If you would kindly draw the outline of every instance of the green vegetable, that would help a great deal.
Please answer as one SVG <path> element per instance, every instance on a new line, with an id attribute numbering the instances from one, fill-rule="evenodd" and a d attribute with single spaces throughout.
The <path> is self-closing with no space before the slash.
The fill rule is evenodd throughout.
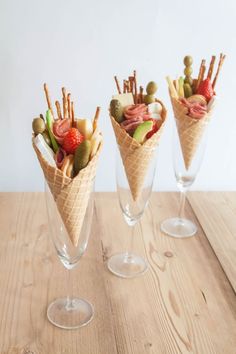
<path id="1" fill-rule="evenodd" d="M 151 121 L 145 121 L 138 126 L 134 132 L 133 137 L 138 143 L 142 144 L 145 140 L 147 133 L 148 133 L 152 130 L 153 126 L 153 122 Z"/>
<path id="2" fill-rule="evenodd" d="M 88 164 L 91 150 L 91 142 L 88 140 L 84 140 L 77 148 L 75 152 L 74 159 L 74 171 L 75 175 L 77 175 L 81 169 L 85 168 L 87 165 Z"/>
<path id="3" fill-rule="evenodd" d="M 154 95 L 150 95 L 148 94 L 144 96 L 144 103 L 147 104 L 147 105 L 152 103 L 155 102 L 155 96 Z"/>
<path id="4" fill-rule="evenodd" d="M 45 128 L 45 123 L 43 119 L 39 118 L 35 118 L 32 123 L 32 127 L 35 134 L 37 135 L 44 132 L 46 127 Z"/>
<path id="5" fill-rule="evenodd" d="M 111 116 L 113 116 L 118 123 L 120 123 L 124 120 L 123 113 L 124 110 L 119 100 L 115 99 L 112 99 L 110 103 L 110 110 Z"/>
<path id="6" fill-rule="evenodd" d="M 179 92 L 178 93 L 180 97 L 184 97 L 184 81 L 183 77 L 180 77 L 178 81 L 179 81 Z"/>
<path id="7" fill-rule="evenodd" d="M 193 62 L 193 60 L 191 56 L 185 56 L 184 61 L 185 66 L 191 66 Z"/>
<path id="8" fill-rule="evenodd" d="M 185 98 L 187 98 L 191 96 L 192 96 L 193 93 L 192 90 L 191 86 L 187 83 L 184 83 L 184 94 Z"/>
<path id="9" fill-rule="evenodd" d="M 50 139 L 52 144 L 53 150 L 55 153 L 58 151 L 59 147 L 55 138 L 52 131 L 52 123 L 53 125 L 51 111 L 49 110 L 47 110 L 46 115 L 46 122 L 49 135 Z"/>
<path id="10" fill-rule="evenodd" d="M 157 84 L 153 81 L 149 82 L 146 88 L 146 91 L 148 95 L 154 95 L 156 92 L 158 88 Z"/>

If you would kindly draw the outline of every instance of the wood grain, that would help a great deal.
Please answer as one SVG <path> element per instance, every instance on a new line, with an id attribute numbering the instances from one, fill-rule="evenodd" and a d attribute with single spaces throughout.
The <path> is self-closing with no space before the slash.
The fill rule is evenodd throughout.
<path id="1" fill-rule="evenodd" d="M 1 316 L 0 321 L 0 354 L 41 354 L 76 353 L 80 354 L 101 353 L 117 353 L 115 339 L 113 331 L 111 310 L 104 285 L 104 274 L 100 241 L 97 236 L 96 219 L 95 217 L 90 241 L 87 252 L 81 260 L 78 269 L 72 270 L 74 283 L 73 292 L 89 300 L 94 304 L 96 313 L 94 320 L 87 326 L 76 331 L 64 331 L 53 326 L 46 320 L 46 307 L 55 298 L 67 294 L 66 272 L 59 260 L 49 237 L 48 232 L 45 203 L 43 193 L 25 193 L 23 194 L 0 194 L 0 223 L 1 227 L 0 250 L 0 273 L 1 295 L 0 310 Z"/>
<path id="2" fill-rule="evenodd" d="M 222 267 L 206 236 L 208 230 L 203 220 L 204 232 L 200 225 L 197 237 L 184 240 L 176 240 L 163 235 L 160 231 L 159 223 L 163 219 L 176 214 L 178 207 L 178 198 L 176 193 L 154 193 L 140 225 L 136 228 L 135 251 L 147 258 L 150 265 L 147 273 L 141 277 L 129 280 L 121 279 L 111 274 L 106 267 L 107 258 L 112 254 L 125 249 L 130 236 L 130 230 L 122 218 L 116 195 L 112 193 L 96 193 L 94 220 L 88 248 L 73 276 L 74 283 L 73 292 L 91 301 L 95 306 L 95 317 L 89 325 L 76 331 L 64 331 L 53 326 L 46 320 L 46 309 L 49 302 L 55 298 L 66 294 L 66 272 L 57 257 L 48 233 L 44 196 L 40 193 L 0 193 L 0 287 L 0 354 L 129 354 L 198 353 L 202 354 L 215 353 L 234 353 L 236 346 L 236 306 L 235 295 Z M 235 210 L 233 205 L 232 213 L 227 216 L 225 223 L 234 231 L 234 224 L 230 218 Z M 187 216 L 198 223 L 191 206 L 187 204 Z M 191 201 L 200 221 L 197 198 L 191 196 Z M 231 262 L 228 267 L 235 265 Z M 226 194 L 225 198 L 232 198 Z"/>
<path id="3" fill-rule="evenodd" d="M 189 193 L 188 197 L 191 205 L 194 209 L 196 215 L 204 231 L 226 274 L 236 293 L 236 192 L 199 192 L 197 193 Z"/>

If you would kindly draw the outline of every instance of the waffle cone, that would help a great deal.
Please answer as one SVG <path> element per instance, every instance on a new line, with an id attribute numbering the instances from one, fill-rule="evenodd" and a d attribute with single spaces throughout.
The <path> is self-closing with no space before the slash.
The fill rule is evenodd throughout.
<path id="1" fill-rule="evenodd" d="M 81 170 L 77 176 L 72 179 L 66 176 L 60 169 L 50 166 L 34 144 L 33 145 L 46 180 L 53 196 L 62 219 L 71 241 L 74 246 L 77 247 L 81 230 L 89 200 L 90 194 L 92 190 L 95 177 L 98 159 L 101 149 L 101 144 L 96 154 L 84 169 Z"/>
<path id="2" fill-rule="evenodd" d="M 157 102 L 161 103 L 162 107 L 162 118 L 163 122 L 160 128 L 151 138 L 146 140 L 144 144 L 140 144 L 127 133 L 114 118 L 115 117 L 110 116 L 117 143 L 119 148 L 126 174 L 132 196 L 134 201 L 138 199 L 142 191 L 143 185 L 149 166 L 151 160 L 158 144 L 164 127 L 167 112 L 162 102 L 156 99 Z"/>
<path id="3" fill-rule="evenodd" d="M 203 118 L 199 119 L 194 119 L 187 115 L 187 109 L 175 98 L 171 97 L 171 101 L 176 121 L 176 124 L 180 142 L 181 148 L 186 169 L 188 170 L 191 164 L 200 142 L 211 116 L 211 111 L 206 114 Z"/>

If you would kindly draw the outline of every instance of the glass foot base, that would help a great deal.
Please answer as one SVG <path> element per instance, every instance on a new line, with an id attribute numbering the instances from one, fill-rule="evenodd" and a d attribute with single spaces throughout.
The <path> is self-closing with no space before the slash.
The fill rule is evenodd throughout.
<path id="1" fill-rule="evenodd" d="M 121 253 L 122 254 L 117 254 L 110 257 L 107 264 L 109 270 L 114 274 L 120 277 L 127 278 L 132 278 L 140 275 L 147 271 L 148 267 L 148 266 L 145 260 L 141 257 L 137 255 L 133 254 Z"/>
<path id="2" fill-rule="evenodd" d="M 49 305 L 47 311 L 47 316 L 49 321 L 54 325 L 60 328 L 67 329 L 76 329 L 83 326 L 87 324 L 92 320 L 94 313 L 93 307 L 90 303 L 85 300 L 77 298 L 69 299 L 65 298 L 61 298 L 56 300 Z"/>
<path id="3" fill-rule="evenodd" d="M 173 237 L 178 238 L 185 238 L 193 236 L 197 231 L 197 227 L 194 223 L 189 220 L 185 219 L 181 219 L 177 217 L 176 218 L 172 218 L 164 220 L 161 224 L 161 230 L 166 234 Z"/>

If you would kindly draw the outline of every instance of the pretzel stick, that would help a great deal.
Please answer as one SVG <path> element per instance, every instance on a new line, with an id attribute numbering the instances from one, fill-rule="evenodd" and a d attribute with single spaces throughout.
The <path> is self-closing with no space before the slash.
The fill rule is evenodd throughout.
<path id="1" fill-rule="evenodd" d="M 116 83 L 117 89 L 119 94 L 121 94 L 121 91 L 120 86 L 118 81 L 117 76 L 114 76 L 115 81 Z"/>
<path id="2" fill-rule="evenodd" d="M 136 75 L 136 71 L 135 69 L 133 73 L 134 77 L 133 75 L 134 79 L 134 102 L 136 105 L 137 101 L 137 82 Z"/>
<path id="3" fill-rule="evenodd" d="M 140 86 L 140 94 L 139 95 L 140 103 L 143 103 L 143 88 L 144 87 Z"/>
<path id="4" fill-rule="evenodd" d="M 126 80 L 127 90 L 128 93 L 130 93 L 130 84 L 129 80 Z"/>
<path id="5" fill-rule="evenodd" d="M 220 58 L 217 70 L 215 77 L 213 81 L 212 87 L 214 90 L 218 77 L 218 76 L 222 67 L 224 61 L 226 56 L 221 53 L 220 56 Z"/>
<path id="6" fill-rule="evenodd" d="M 61 110 L 59 101 L 56 101 L 55 103 L 57 111 L 58 118 L 61 119 L 62 119 Z"/>
<path id="7" fill-rule="evenodd" d="M 130 90 L 130 91 L 133 95 L 133 78 L 131 75 L 129 78 Z"/>
<path id="8" fill-rule="evenodd" d="M 93 122 L 93 131 L 95 131 L 98 125 L 98 120 L 100 112 L 100 107 L 97 107 L 95 115 Z"/>
<path id="9" fill-rule="evenodd" d="M 63 117 L 64 119 L 67 118 L 67 101 L 66 96 L 67 96 L 65 87 L 62 88 L 63 100 Z"/>
<path id="10" fill-rule="evenodd" d="M 68 118 L 71 119 L 71 103 L 70 99 L 71 95 L 72 94 L 68 93 L 67 98 L 67 106 L 68 114 Z"/>
<path id="11" fill-rule="evenodd" d="M 214 68 L 214 65 L 216 57 L 217 56 L 212 56 L 208 72 L 207 77 L 210 81 L 211 79 Z"/>
<path id="12" fill-rule="evenodd" d="M 196 92 L 200 84 L 203 79 L 205 70 L 206 66 L 205 68 L 205 62 L 207 62 L 203 59 L 200 66 L 198 78 L 197 83 L 195 89 Z"/>
<path id="13" fill-rule="evenodd" d="M 126 93 L 126 83 L 124 79 L 123 82 L 123 93 Z"/>
<path id="14" fill-rule="evenodd" d="M 71 105 L 71 113 L 72 123 L 72 127 L 76 127 L 75 117 L 74 112 L 74 103 L 72 100 Z"/>
<path id="15" fill-rule="evenodd" d="M 48 106 L 49 110 L 50 109 L 53 119 L 54 119 L 54 115 L 50 99 L 48 88 L 46 83 L 44 83 L 44 89 L 45 93 Z"/>

